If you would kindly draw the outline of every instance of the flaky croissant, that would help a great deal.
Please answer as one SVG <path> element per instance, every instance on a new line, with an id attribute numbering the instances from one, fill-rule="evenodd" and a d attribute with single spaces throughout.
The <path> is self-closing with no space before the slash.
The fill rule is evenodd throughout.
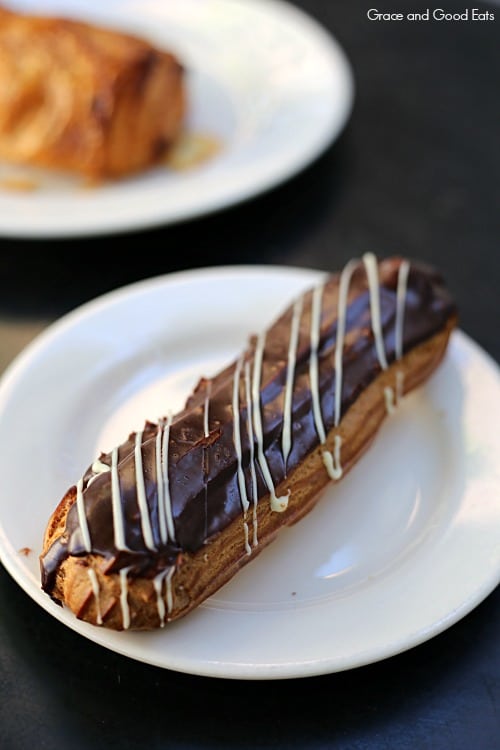
<path id="1" fill-rule="evenodd" d="M 187 106 L 183 67 L 175 55 L 155 47 L 146 41 L 131 35 L 66 18 L 38 17 L 15 13 L 0 7 L 0 160 L 72 172 L 93 179 L 118 178 L 143 170 L 159 162 L 182 128 Z"/>

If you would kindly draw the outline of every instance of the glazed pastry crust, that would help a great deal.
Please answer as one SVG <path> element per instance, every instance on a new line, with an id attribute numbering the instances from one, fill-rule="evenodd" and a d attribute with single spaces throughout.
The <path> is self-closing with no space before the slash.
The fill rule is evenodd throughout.
<path id="1" fill-rule="evenodd" d="M 175 55 L 157 48 L 137 37 L 69 19 L 41 17 L 19 14 L 0 8 L 0 158 L 10 162 L 72 172 L 96 181 L 129 175 L 158 163 L 181 130 L 186 112 L 186 98 L 183 69 Z"/>
<path id="2" fill-rule="evenodd" d="M 291 491 L 287 509 L 281 513 L 270 510 L 269 495 L 260 499 L 257 508 L 259 543 L 248 556 L 244 546 L 243 517 L 236 519 L 223 531 L 210 538 L 204 546 L 194 554 L 183 552 L 179 557 L 171 580 L 172 608 L 165 620 L 175 620 L 185 615 L 214 593 L 275 539 L 281 529 L 296 522 L 313 509 L 327 486 L 332 484 L 323 464 L 322 449 L 319 445 L 288 476 L 276 489 L 278 495 Z M 403 373 L 403 393 L 409 392 L 425 381 L 437 367 L 445 354 L 450 335 L 457 321 L 453 317 L 442 331 L 415 347 L 385 370 L 363 391 L 341 419 L 339 427 L 327 434 L 326 447 L 333 452 L 335 435 L 340 434 L 342 441 L 342 463 L 344 475 L 354 466 L 370 445 L 388 412 L 384 392 L 386 385 L 395 389 L 397 373 Z M 69 607 L 79 618 L 98 625 L 99 614 L 104 626 L 116 630 L 124 629 L 122 608 L 120 604 L 120 579 L 118 574 L 105 572 L 110 563 L 102 556 L 91 554 L 84 557 L 69 557 L 59 566 L 52 597 Z M 128 603 L 130 614 L 130 629 L 145 630 L 159 627 L 161 622 L 152 578 L 129 577 L 128 582 Z M 64 531 L 67 513 L 77 497 L 73 487 L 64 497 L 50 519 L 44 538 L 44 555 L 50 546 Z M 98 610 L 88 573 L 89 566 L 95 571 L 100 589 Z M 251 527 L 250 512 L 247 519 Z"/>

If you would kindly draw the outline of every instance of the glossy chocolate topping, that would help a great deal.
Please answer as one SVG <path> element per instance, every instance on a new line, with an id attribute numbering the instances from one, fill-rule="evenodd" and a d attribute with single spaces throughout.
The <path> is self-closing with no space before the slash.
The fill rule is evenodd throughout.
<path id="1" fill-rule="evenodd" d="M 58 566 L 70 555 L 82 556 L 94 551 L 109 560 L 108 572 L 129 567 L 129 575 L 152 577 L 175 564 L 180 551 L 195 551 L 234 520 L 251 504 L 270 495 L 270 480 L 276 488 L 321 440 L 321 425 L 326 433 L 336 425 L 335 405 L 337 380 L 340 384 L 340 417 L 383 369 L 398 357 L 398 308 L 402 317 L 400 351 L 401 355 L 443 329 L 457 310 L 437 271 L 413 262 L 405 279 L 404 296 L 398 307 L 398 280 L 402 259 L 390 258 L 375 265 L 376 287 L 370 286 L 366 262 L 352 267 L 342 324 L 341 379 L 335 369 L 335 351 L 339 330 L 339 274 L 327 276 L 318 296 L 312 289 L 302 297 L 300 309 L 291 305 L 261 337 L 253 337 L 240 358 L 210 380 L 202 379 L 181 412 L 156 424 L 147 423 L 139 437 L 134 433 L 112 454 L 103 455 L 87 471 L 79 484 L 79 501 L 73 504 L 67 516 L 65 530 L 41 559 L 42 587 L 51 594 Z M 290 362 L 290 341 L 295 325 L 296 339 L 290 406 L 290 441 L 285 464 L 283 446 L 285 395 Z M 314 349 L 314 304 L 318 315 L 317 345 Z M 380 338 L 378 345 L 373 313 L 379 314 Z M 313 387 L 312 357 L 317 361 L 317 379 Z M 258 415 L 263 436 L 259 461 Z M 257 402 L 252 405 L 252 393 L 258 386 Z M 319 411 L 314 409 L 314 391 Z"/>

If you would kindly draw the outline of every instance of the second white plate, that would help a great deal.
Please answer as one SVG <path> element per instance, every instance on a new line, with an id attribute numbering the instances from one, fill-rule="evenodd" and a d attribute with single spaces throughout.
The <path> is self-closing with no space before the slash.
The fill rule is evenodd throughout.
<path id="1" fill-rule="evenodd" d="M 195 270 L 144 281 L 106 295 L 78 309 L 50 327 L 13 364 L 0 383 L 0 558 L 13 577 L 39 605 L 76 632 L 114 651 L 157 666 L 195 674 L 232 678 L 261 679 L 302 677 L 347 669 L 385 658 L 427 640 L 463 617 L 492 591 L 500 579 L 500 468 L 499 464 L 500 382 L 498 366 L 464 333 L 455 331 L 445 360 L 426 385 L 405 399 L 395 415 L 389 417 L 370 450 L 341 482 L 327 490 L 315 509 L 295 527 L 288 529 L 220 591 L 183 620 L 152 633 L 112 632 L 80 622 L 41 591 L 38 560 L 45 525 L 57 502 L 101 450 L 108 450 L 145 422 L 180 407 L 200 375 L 210 376 L 238 354 L 250 334 L 265 328 L 296 294 L 317 281 L 320 275 L 310 270 L 254 266 Z"/>
<path id="2" fill-rule="evenodd" d="M 72 180 L 45 172 L 41 178 L 37 173 L 38 190 L 24 193 L 0 189 L 0 235 L 28 237 L 66 237 L 138 229 L 192 218 L 239 203 L 275 186 L 298 172 L 324 151 L 337 136 L 350 115 L 355 87 L 350 65 L 338 42 L 316 21 L 291 4 L 277 0 L 110 0 L 104 3 L 96 0 L 10 0 L 9 7 L 44 14 L 64 14 L 135 33 L 176 52 L 186 66 L 189 104 L 187 131 L 215 136 L 222 146 L 216 156 L 197 166 L 179 173 L 162 166 L 132 178 L 89 190 Z M 0 177 L 26 173 L 17 168 L 1 166 Z"/>

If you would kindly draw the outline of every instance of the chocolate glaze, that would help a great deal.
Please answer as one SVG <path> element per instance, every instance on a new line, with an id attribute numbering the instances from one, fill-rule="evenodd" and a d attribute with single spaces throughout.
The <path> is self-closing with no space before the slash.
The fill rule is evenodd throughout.
<path id="1" fill-rule="evenodd" d="M 204 435 L 204 412 L 208 381 L 203 378 L 181 412 L 174 417 L 170 429 L 168 475 L 176 537 L 162 544 L 159 523 L 155 444 L 157 432 L 165 422 L 145 424 L 142 441 L 142 454 L 146 494 L 156 553 L 148 549 L 142 535 L 136 485 L 133 433 L 119 448 L 119 476 L 125 522 L 126 551 L 116 549 L 114 542 L 110 471 L 94 476 L 90 466 L 83 477 L 83 494 L 92 550 L 109 560 L 108 572 L 131 566 L 129 575 L 154 576 L 158 571 L 174 564 L 181 551 L 196 551 L 243 512 L 237 478 L 237 460 L 233 437 L 232 392 L 235 362 L 210 380 L 209 436 Z M 342 415 L 381 371 L 371 326 L 370 295 L 364 266 L 361 262 L 353 275 L 349 289 L 344 346 L 341 409 Z M 267 331 L 260 391 L 265 455 L 275 486 L 286 477 L 282 451 L 283 403 L 292 312 L 291 305 Z M 404 312 L 403 347 L 404 354 L 442 329 L 456 312 L 455 305 L 437 272 L 433 268 L 411 263 Z M 292 444 L 287 463 L 287 472 L 292 471 L 319 442 L 312 412 L 309 373 L 311 306 L 312 291 L 305 293 L 298 346 L 292 404 Z M 319 389 L 322 415 L 326 432 L 334 426 L 335 391 L 334 356 L 336 337 L 339 274 L 326 278 L 323 296 L 319 353 Z M 67 515 L 65 530 L 41 559 L 42 588 L 51 594 L 59 565 L 69 556 L 87 555 L 79 523 L 75 502 Z M 379 262 L 381 320 L 387 363 L 394 362 L 397 273 L 401 259 L 394 258 Z M 242 461 L 249 502 L 253 502 L 250 467 L 245 384 L 242 377 L 239 390 Z M 255 462 L 259 500 L 269 494 L 259 466 Z M 256 339 L 251 338 L 243 355 L 245 361 L 253 362 Z M 111 465 L 111 455 L 100 456 L 102 463 Z"/>

